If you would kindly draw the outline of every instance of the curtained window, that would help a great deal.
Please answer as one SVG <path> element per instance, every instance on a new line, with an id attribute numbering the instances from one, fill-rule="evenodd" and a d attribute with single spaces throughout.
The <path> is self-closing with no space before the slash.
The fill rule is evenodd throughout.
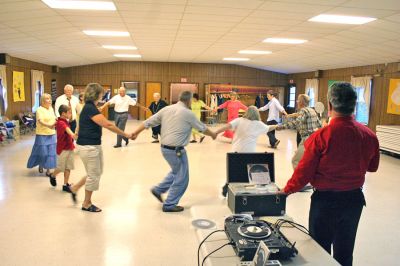
<path id="1" fill-rule="evenodd" d="M 369 119 L 370 101 L 371 95 L 372 79 L 369 75 L 364 77 L 352 77 L 351 80 L 351 84 L 355 87 L 357 94 L 357 102 L 355 112 L 355 117 L 357 121 L 363 124 L 368 125 Z"/>
<path id="2" fill-rule="evenodd" d="M 31 70 L 31 77 L 32 105 L 32 111 L 34 114 L 40 105 L 40 99 L 44 92 L 44 73 L 43 71 Z"/>
<path id="3" fill-rule="evenodd" d="M 7 89 L 6 70 L 6 66 L 2 65 L 0 67 L 0 115 L 3 116 L 4 116 L 7 110 L 8 105 L 7 96 Z"/>
<path id="4" fill-rule="evenodd" d="M 315 104 L 318 100 L 318 90 L 319 84 L 318 79 L 306 79 L 305 90 L 305 94 L 309 96 L 310 98 L 310 102 L 309 106 L 311 107 L 315 107 Z"/>
<path id="5" fill-rule="evenodd" d="M 293 108 L 295 108 L 296 98 L 296 86 L 294 86 L 292 85 L 289 89 L 289 102 L 288 107 Z"/>

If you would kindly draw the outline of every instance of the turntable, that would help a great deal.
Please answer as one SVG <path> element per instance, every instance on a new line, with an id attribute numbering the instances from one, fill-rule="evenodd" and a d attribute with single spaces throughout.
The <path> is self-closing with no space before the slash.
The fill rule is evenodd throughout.
<path id="1" fill-rule="evenodd" d="M 270 259 L 275 260 L 284 260 L 294 256 L 298 253 L 297 249 L 286 238 L 281 232 L 266 222 L 261 220 L 242 219 L 244 218 L 233 215 L 225 219 L 225 232 L 229 240 L 233 243 L 233 247 L 238 257 L 243 261 L 251 261 L 256 253 L 258 247 L 261 241 L 267 246 L 270 251 Z"/>

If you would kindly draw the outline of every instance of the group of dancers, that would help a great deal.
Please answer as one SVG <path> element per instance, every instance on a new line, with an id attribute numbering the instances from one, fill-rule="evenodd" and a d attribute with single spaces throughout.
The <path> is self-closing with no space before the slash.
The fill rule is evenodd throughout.
<path id="1" fill-rule="evenodd" d="M 154 117 L 165 108 L 173 108 L 163 101 L 158 93 L 153 94 L 154 100 L 149 107 L 143 107 L 125 93 L 125 88 L 121 87 L 119 93 L 101 107 L 97 107 L 103 98 L 103 88 L 95 83 L 90 83 L 78 99 L 74 99 L 72 85 L 65 85 L 64 94 L 57 99 L 56 104 L 57 110 L 53 110 L 50 95 L 45 93 L 41 98 L 41 105 L 38 109 L 36 115 L 37 125 L 35 142 L 27 165 L 29 169 L 39 165 L 39 173 L 46 169 L 46 174 L 52 187 L 57 185 L 56 177 L 59 173 L 64 173 L 63 191 L 71 193 L 73 200 L 76 201 L 76 193 L 82 186 L 86 185 L 84 202 L 81 209 L 92 212 L 98 212 L 102 210 L 91 203 L 91 198 L 94 191 L 98 190 L 100 177 L 103 171 L 103 152 L 101 147 L 102 127 L 106 128 L 117 134 L 117 144 L 113 147 L 120 147 L 123 139 L 127 146 L 130 139 L 135 139 L 137 134 L 129 134 L 124 132 L 127 119 L 129 106 L 136 105 L 147 111 L 151 111 Z M 173 147 L 182 151 L 187 144 L 186 139 L 194 138 L 189 143 L 196 143 L 198 137 L 201 144 L 205 137 L 203 126 L 197 128 L 193 125 L 200 122 L 202 108 L 214 112 L 220 109 L 227 109 L 228 115 L 227 124 L 214 131 L 207 129 L 213 138 L 224 131 L 223 136 L 232 140 L 232 152 L 255 152 L 257 139 L 260 135 L 269 134 L 271 147 L 276 148 L 280 141 L 275 138 L 275 132 L 280 112 L 286 114 L 273 91 L 268 91 L 267 96 L 270 103 L 259 109 L 254 106 L 247 107 L 238 100 L 238 96 L 234 91 L 230 95 L 230 99 L 213 110 L 200 99 L 198 94 L 189 95 L 190 101 L 184 101 L 185 109 L 190 111 L 192 123 L 185 125 L 186 121 L 179 121 L 175 114 L 170 114 L 173 121 L 165 122 L 159 121 L 151 126 L 154 142 L 161 142 L 161 146 Z M 85 166 L 86 176 L 73 186 L 69 181 L 71 172 L 74 168 L 74 156 L 75 142 L 79 148 L 79 154 Z M 102 109 L 111 104 L 115 105 L 115 123 L 110 122 L 101 113 Z M 169 132 L 182 131 L 183 139 L 177 140 L 172 138 L 172 142 L 168 142 L 169 136 L 173 134 Z M 266 125 L 261 121 L 259 110 L 263 111 L 270 110 Z M 165 211 L 170 207 L 176 207 L 176 203 L 166 205 Z M 245 111 L 243 117 L 239 118 L 239 110 Z M 226 185 L 223 190 L 223 194 L 226 195 Z M 153 117 L 147 120 L 152 121 Z"/>

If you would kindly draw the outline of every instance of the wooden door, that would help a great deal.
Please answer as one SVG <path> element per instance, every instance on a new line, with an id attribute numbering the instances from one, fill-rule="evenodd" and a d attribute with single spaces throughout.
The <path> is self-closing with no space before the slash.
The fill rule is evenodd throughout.
<path id="1" fill-rule="evenodd" d="M 159 82 L 147 82 L 146 85 L 146 101 L 145 106 L 148 107 L 150 106 L 151 102 L 153 102 L 153 94 L 156 93 L 160 93 L 161 95 L 161 83 Z M 146 118 L 148 118 L 152 115 L 150 111 L 146 112 Z"/>

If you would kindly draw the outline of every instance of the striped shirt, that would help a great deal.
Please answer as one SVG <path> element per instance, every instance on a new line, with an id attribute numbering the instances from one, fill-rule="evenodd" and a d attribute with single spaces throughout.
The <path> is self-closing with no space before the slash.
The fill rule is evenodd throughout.
<path id="1" fill-rule="evenodd" d="M 317 114 L 313 108 L 308 107 L 304 107 L 298 112 L 298 116 L 294 119 L 292 119 L 284 123 L 282 126 L 284 128 L 296 129 L 298 131 L 302 138 L 306 138 L 311 135 L 311 134 L 322 126 L 321 122 Z"/>

